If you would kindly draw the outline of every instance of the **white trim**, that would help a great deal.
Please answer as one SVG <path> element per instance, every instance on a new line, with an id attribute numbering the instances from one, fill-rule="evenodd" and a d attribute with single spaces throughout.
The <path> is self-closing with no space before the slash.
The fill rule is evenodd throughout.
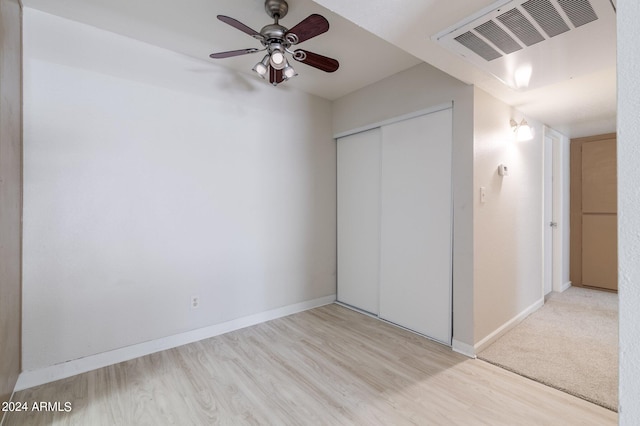
<path id="1" fill-rule="evenodd" d="M 453 108 L 453 101 L 444 103 L 429 108 L 423 109 L 388 119 L 373 123 L 357 128 L 335 134 L 333 139 L 338 139 L 342 137 L 348 136 L 377 128 L 402 121 L 433 113 L 444 110 Z"/>
<path id="2" fill-rule="evenodd" d="M 474 359 L 476 358 L 476 354 L 474 346 L 464 343 L 459 341 L 454 338 L 452 341 L 452 349 L 453 351 L 466 356 L 470 358 Z"/>
<path id="3" fill-rule="evenodd" d="M 528 316 L 540 308 L 544 305 L 544 298 L 541 298 L 517 315 L 474 345 L 475 353 L 479 353 L 480 352 L 494 342 L 503 335 L 512 329 L 525 319 Z"/>
<path id="4" fill-rule="evenodd" d="M 550 227 L 550 222 L 554 221 L 554 192 L 555 188 L 554 183 L 559 179 L 553 175 L 554 151 L 554 138 L 545 132 L 546 127 L 543 127 L 543 132 L 541 148 L 542 148 L 542 195 L 541 199 L 542 229 L 541 235 L 542 239 L 541 261 L 542 281 L 542 296 L 543 298 L 554 289 L 554 263 L 556 259 L 554 251 L 554 229 Z M 547 283 L 550 288 L 547 293 Z M 550 208 L 550 215 L 547 214 Z M 546 244 L 550 245 L 549 249 Z"/>
<path id="5" fill-rule="evenodd" d="M 573 282 L 569 281 L 565 283 L 564 283 L 559 290 L 560 294 L 561 293 L 565 291 L 571 287 L 572 287 L 572 283 Z"/>
<path id="6" fill-rule="evenodd" d="M 566 138 L 567 136 L 560 132 L 552 128 L 545 125 L 544 127 L 543 125 L 543 130 L 544 134 L 554 138 L 559 139 Z"/>
<path id="7" fill-rule="evenodd" d="M 552 203 L 553 207 L 552 220 L 557 223 L 557 227 L 552 231 L 552 250 L 553 254 L 552 265 L 552 291 L 561 292 L 569 288 L 561 282 L 568 276 L 568 247 L 569 243 L 568 238 L 569 220 L 569 194 L 564 192 L 568 185 L 569 175 L 569 157 L 567 157 L 569 140 L 567 136 L 547 126 L 543 126 L 543 137 L 548 137 L 551 139 L 553 176 L 552 189 Z"/>
<path id="8" fill-rule="evenodd" d="M 271 310 L 236 319 L 226 322 L 134 345 L 97 354 L 36 370 L 21 372 L 14 390 L 18 391 L 90 371 L 118 363 L 216 336 L 261 323 L 325 305 L 334 303 L 336 296 L 332 294 L 327 296 Z"/>
<path id="9" fill-rule="evenodd" d="M 499 8 L 512 1 L 513 0 L 499 0 L 483 8 L 477 12 L 467 17 L 453 25 L 431 36 L 430 39 L 433 41 L 437 41 L 441 38 L 459 29 L 468 25 L 472 22 L 490 13 Z"/>

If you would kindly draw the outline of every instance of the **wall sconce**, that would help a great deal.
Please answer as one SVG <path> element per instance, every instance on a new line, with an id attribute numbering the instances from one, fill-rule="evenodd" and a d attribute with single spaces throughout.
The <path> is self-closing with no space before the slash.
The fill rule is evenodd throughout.
<path id="1" fill-rule="evenodd" d="M 526 141 L 530 140 L 534 138 L 534 131 L 529 125 L 524 118 L 519 124 L 514 119 L 510 119 L 510 124 L 516 136 L 516 141 Z"/>

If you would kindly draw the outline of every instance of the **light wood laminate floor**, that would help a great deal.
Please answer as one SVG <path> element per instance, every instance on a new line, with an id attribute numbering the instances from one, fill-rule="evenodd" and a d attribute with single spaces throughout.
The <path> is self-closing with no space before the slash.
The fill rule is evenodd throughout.
<path id="1" fill-rule="evenodd" d="M 165 351 L 16 393 L 13 401 L 32 402 L 72 402 L 71 412 L 45 412 L 9 413 L 4 426 L 27 425 L 199 425 L 217 424 L 234 425 L 252 424 L 259 425 L 405 425 L 613 425 L 617 423 L 616 413 L 506 371 L 482 361 L 469 359 L 422 337 L 337 305 L 328 305 L 174 349 Z"/>

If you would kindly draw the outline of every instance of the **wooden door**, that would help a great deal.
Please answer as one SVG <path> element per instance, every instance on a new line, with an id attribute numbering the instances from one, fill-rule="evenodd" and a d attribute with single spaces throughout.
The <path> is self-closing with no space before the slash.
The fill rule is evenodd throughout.
<path id="1" fill-rule="evenodd" d="M 617 176 L 616 143 L 615 135 L 604 135 L 597 137 L 576 139 L 571 141 L 571 198 L 571 234 L 571 280 L 574 285 L 599 288 L 617 291 Z"/>

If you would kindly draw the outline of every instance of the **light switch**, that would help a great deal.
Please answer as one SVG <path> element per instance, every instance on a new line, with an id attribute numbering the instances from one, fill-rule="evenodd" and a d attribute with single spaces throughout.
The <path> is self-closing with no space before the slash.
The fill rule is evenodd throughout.
<path id="1" fill-rule="evenodd" d="M 486 204 L 486 188 L 484 187 L 480 187 L 480 203 L 484 204 L 485 202 Z"/>

